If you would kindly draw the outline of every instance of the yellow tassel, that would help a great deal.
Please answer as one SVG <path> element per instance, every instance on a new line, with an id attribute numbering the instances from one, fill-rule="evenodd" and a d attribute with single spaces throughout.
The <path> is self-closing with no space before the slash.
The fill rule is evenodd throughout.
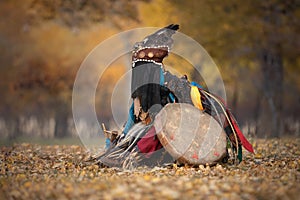
<path id="1" fill-rule="evenodd" d="M 191 88 L 190 95 L 193 103 L 195 107 L 196 107 L 201 110 L 205 110 L 204 109 L 201 102 L 201 95 L 199 91 L 198 87 L 194 86 L 191 86 Z"/>

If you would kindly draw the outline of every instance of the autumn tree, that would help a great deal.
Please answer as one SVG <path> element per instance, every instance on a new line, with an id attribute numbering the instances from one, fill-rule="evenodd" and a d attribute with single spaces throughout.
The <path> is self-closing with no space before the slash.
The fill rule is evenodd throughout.
<path id="1" fill-rule="evenodd" d="M 211 54 L 220 66 L 224 76 L 225 83 L 233 89 L 232 98 L 232 102 L 237 102 L 238 94 L 253 95 L 245 97 L 257 102 L 249 106 L 257 107 L 257 121 L 261 121 L 261 131 L 267 132 L 270 131 L 272 136 L 280 136 L 283 132 L 283 97 L 290 94 L 284 89 L 285 77 L 284 79 L 285 70 L 289 70 L 291 59 L 295 59 L 297 52 L 299 55 L 299 43 L 293 43 L 290 41 L 297 41 L 297 15 L 296 4 L 293 0 L 287 1 L 278 1 L 274 0 L 262 1 L 243 1 L 243 3 L 234 0 L 224 2 L 214 1 L 186 1 L 188 2 L 176 1 L 174 4 L 178 9 L 179 16 L 185 25 L 182 31 L 190 35 L 200 42 Z M 248 83 L 252 85 L 250 88 L 242 82 L 248 81 L 240 78 L 248 73 L 252 74 Z M 262 122 L 262 116 L 270 111 L 271 114 Z M 248 87 L 251 90 L 248 92 L 244 90 Z M 240 88 L 236 87 L 238 82 Z M 187 12 L 180 12 L 185 9 Z M 294 45 L 298 46 L 296 49 Z"/>
<path id="2" fill-rule="evenodd" d="M 21 116 L 36 116 L 41 125 L 44 119 L 55 118 L 55 127 L 54 136 L 59 137 L 63 137 L 68 135 L 68 120 L 71 116 L 71 100 L 72 88 L 77 70 L 86 55 L 93 48 L 101 41 L 114 33 L 123 26 L 126 20 L 128 25 L 137 21 L 135 14 L 136 9 L 135 1 L 78 1 L 26 0 L 21 2 L 13 0 L 14 1 L 0 1 L 0 7 L 2 19 L 7 18 L 7 21 L 2 20 L 0 25 L 1 35 L 1 50 L 3 53 L 1 59 L 1 77 L 3 76 L 1 87 L 5 98 L 1 100 L 1 116 L 4 117 L 7 123 L 12 123 L 11 127 L 10 136 L 16 137 L 21 132 L 16 129 L 19 125 L 18 121 Z"/>

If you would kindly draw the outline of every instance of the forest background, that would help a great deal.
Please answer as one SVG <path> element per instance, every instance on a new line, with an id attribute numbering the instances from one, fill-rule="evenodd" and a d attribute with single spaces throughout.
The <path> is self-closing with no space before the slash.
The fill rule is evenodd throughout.
<path id="1" fill-rule="evenodd" d="M 208 0 L 173 1 L 169 0 L 121 0 L 117 1 L 95 0 L 2 0 L 0 4 L 0 135 L 2 142 L 14 141 L 20 138 L 31 138 L 38 137 L 47 139 L 69 137 L 77 137 L 72 116 L 72 89 L 78 69 L 88 53 L 100 43 L 111 36 L 126 30 L 143 27 L 162 27 L 172 23 L 180 23 L 180 31 L 198 41 L 208 52 L 219 68 L 225 85 L 228 105 L 236 116 L 245 133 L 257 137 L 280 137 L 288 135 L 300 135 L 300 78 L 300 58 L 299 21 L 300 13 L 298 1 L 288 0 L 284 1 L 276 0 L 246 0 L 242 2 L 237 0 L 220 1 Z M 109 128 L 113 128 L 113 120 L 110 106 L 111 96 L 115 84 L 129 69 L 127 57 L 119 59 L 106 69 L 99 83 L 107 87 L 98 87 L 96 97 L 96 110 L 99 121 L 106 123 Z M 176 68 L 179 73 L 188 75 L 189 79 L 202 83 L 201 77 L 196 71 L 184 66 L 186 62 L 179 59 L 167 59 L 166 64 Z M 86 123 L 85 127 L 88 135 L 94 125 Z M 124 98 L 124 106 L 128 107 L 128 99 Z"/>

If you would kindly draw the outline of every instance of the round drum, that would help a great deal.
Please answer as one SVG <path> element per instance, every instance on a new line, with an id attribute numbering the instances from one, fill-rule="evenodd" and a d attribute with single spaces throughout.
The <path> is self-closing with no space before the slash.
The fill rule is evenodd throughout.
<path id="1" fill-rule="evenodd" d="M 213 164 L 221 160 L 226 154 L 226 134 L 216 120 L 206 113 L 201 111 L 190 104 L 174 103 L 165 106 L 155 117 L 154 124 L 158 138 L 164 147 L 179 163 L 196 165 L 203 164 Z"/>

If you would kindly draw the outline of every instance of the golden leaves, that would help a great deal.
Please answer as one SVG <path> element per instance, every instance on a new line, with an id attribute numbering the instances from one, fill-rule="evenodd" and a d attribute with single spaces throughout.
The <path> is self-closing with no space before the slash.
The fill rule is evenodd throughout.
<path id="1" fill-rule="evenodd" d="M 173 164 L 167 167 L 156 167 L 152 168 L 140 167 L 132 171 L 113 168 L 101 168 L 85 161 L 89 157 L 84 148 L 77 146 L 43 146 L 26 144 L 16 145 L 9 147 L 1 147 L 0 162 L 0 193 L 4 199 L 80 199 L 84 198 L 93 199 L 103 198 L 108 199 L 151 199 L 155 198 L 176 199 L 207 199 L 212 198 L 221 199 L 272 199 L 276 198 L 287 199 L 295 199 L 299 194 L 300 167 L 299 150 L 300 139 L 272 140 L 256 140 L 255 145 L 256 155 L 245 153 L 245 160 L 238 165 L 226 164 L 222 165 L 218 164 L 214 166 L 202 165 L 195 168 Z"/>

